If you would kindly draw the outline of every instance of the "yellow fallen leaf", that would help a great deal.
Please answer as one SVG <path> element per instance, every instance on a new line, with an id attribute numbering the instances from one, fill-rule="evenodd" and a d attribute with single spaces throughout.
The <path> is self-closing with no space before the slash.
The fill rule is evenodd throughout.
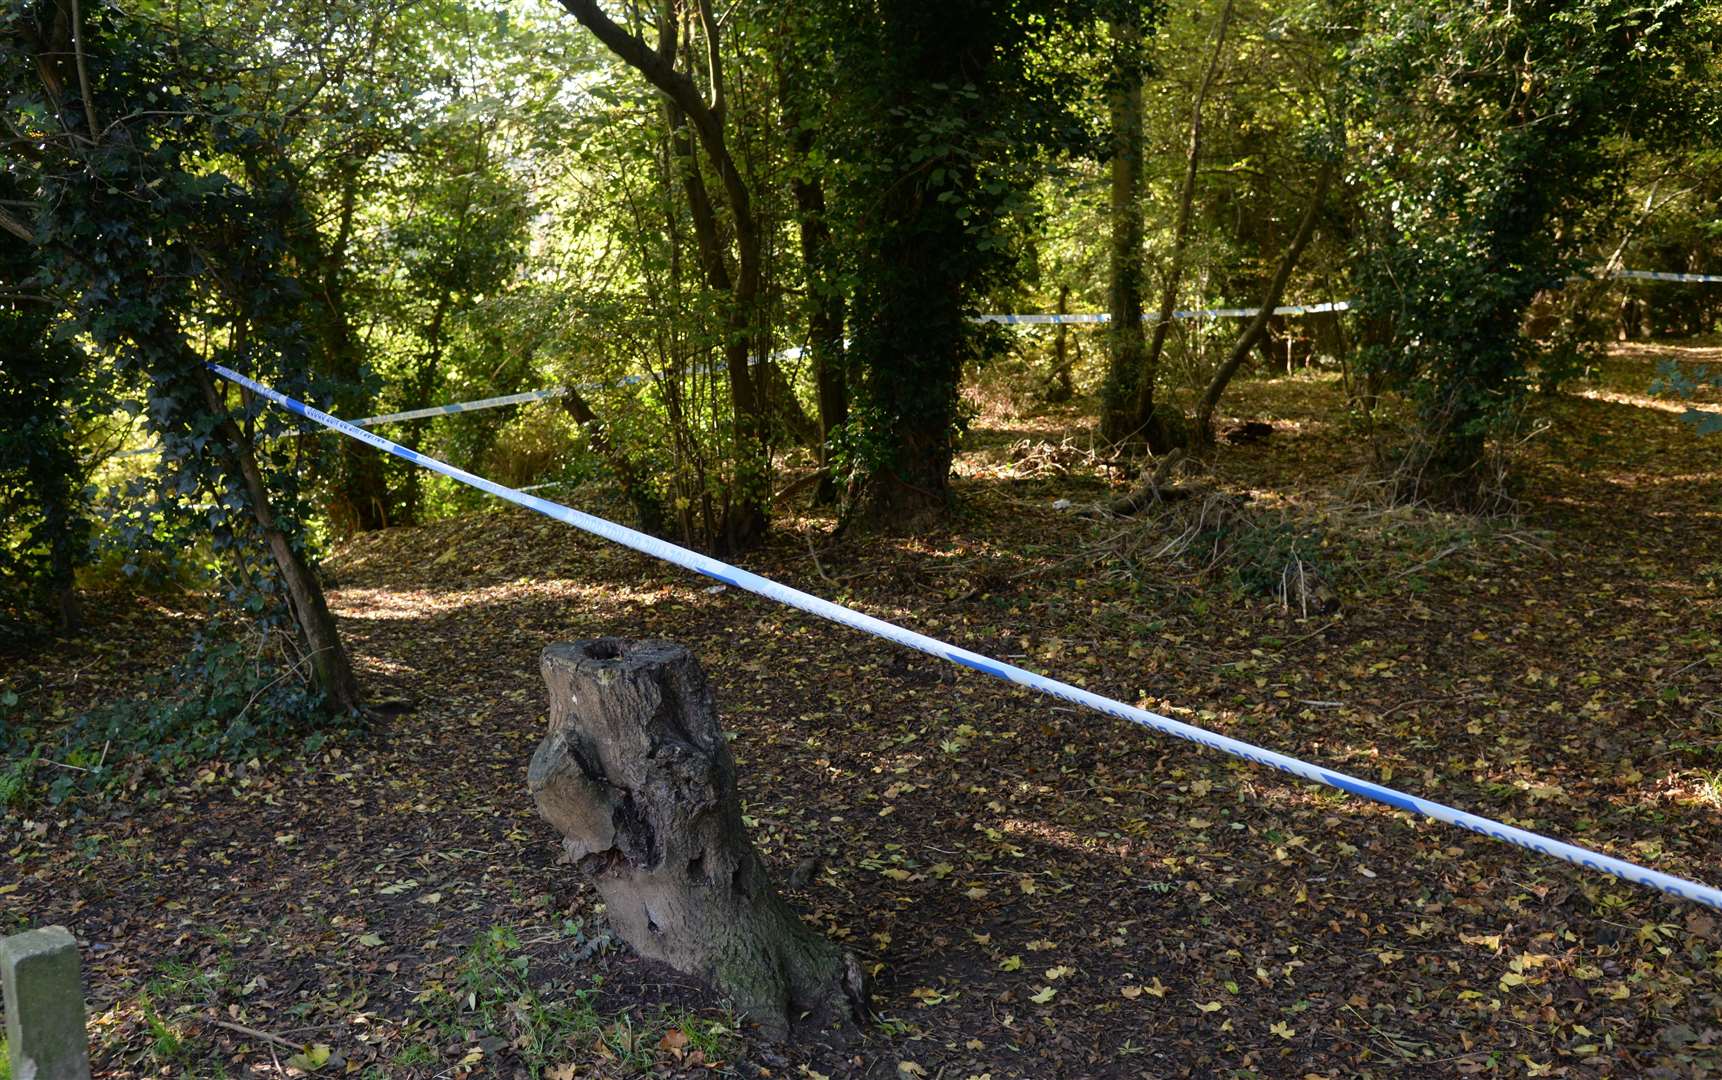
<path id="1" fill-rule="evenodd" d="M 1142 989 L 1156 998 L 1164 998 L 1168 988 L 1164 986 L 1157 976 L 1152 979 L 1150 984 Z"/>
<path id="2" fill-rule="evenodd" d="M 303 1051 L 288 1058 L 286 1064 L 306 1072 L 314 1072 L 322 1068 L 329 1060 L 333 1051 L 329 1045 L 319 1043 L 308 1047 Z"/>
<path id="3" fill-rule="evenodd" d="M 882 871 L 883 875 L 895 881 L 907 881 L 911 876 L 909 871 L 898 868 L 890 868 Z"/>
<path id="4" fill-rule="evenodd" d="M 1057 990 L 1050 987 L 1042 987 L 1040 991 L 1030 996 L 1029 1000 L 1037 1004 L 1045 1004 L 1051 1001 L 1057 995 Z"/>
<path id="5" fill-rule="evenodd" d="M 1210 1013 L 1218 1011 L 1223 1007 L 1222 1002 L 1218 1001 L 1214 1001 L 1206 1003 L 1196 1003 L 1195 1006 L 1198 1010 L 1204 1013 Z"/>
<path id="6" fill-rule="evenodd" d="M 1296 1034 L 1295 1029 L 1291 1028 L 1284 1020 L 1269 1026 L 1269 1031 L 1283 1039 L 1289 1040 Z"/>
<path id="7" fill-rule="evenodd" d="M 1055 981 L 1075 973 L 1075 969 L 1071 967 L 1063 965 L 1059 965 L 1048 969 L 1044 973 L 1044 977 L 1049 981 Z"/>
<path id="8" fill-rule="evenodd" d="M 965 890 L 964 894 L 968 899 L 977 901 L 985 898 L 988 894 L 988 890 L 985 887 L 975 886 Z"/>
<path id="9" fill-rule="evenodd" d="M 1012 955 L 1000 961 L 999 968 L 1005 971 L 1015 971 L 1020 969 L 1023 963 L 1022 958 L 1018 955 Z"/>
<path id="10" fill-rule="evenodd" d="M 899 1075 L 905 1077 L 921 1077 L 927 1075 L 925 1068 L 913 1061 L 903 1060 L 898 1062 L 897 1069 Z"/>
<path id="11" fill-rule="evenodd" d="M 1140 986 L 1125 986 L 1120 988 L 1120 992 L 1123 997 L 1130 1000 L 1134 1000 L 1138 998 L 1142 995 L 1144 988 Z"/>

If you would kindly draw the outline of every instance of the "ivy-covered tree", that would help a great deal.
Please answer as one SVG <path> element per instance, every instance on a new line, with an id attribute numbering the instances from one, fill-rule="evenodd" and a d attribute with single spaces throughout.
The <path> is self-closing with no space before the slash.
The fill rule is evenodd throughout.
<path id="1" fill-rule="evenodd" d="M 6 94 L 9 179 L 20 197 L 7 216 L 36 249 L 44 294 L 53 298 L 77 332 L 110 362 L 116 393 L 141 396 L 147 424 L 161 447 L 158 481 L 168 504 L 203 516 L 219 548 L 237 559 L 238 578 L 256 581 L 264 608 L 290 611 L 304 657 L 329 708 L 345 713 L 360 707 L 360 691 L 305 547 L 294 445 L 279 411 L 266 411 L 218 383 L 205 364 L 214 359 L 309 397 L 300 315 L 304 291 L 281 268 L 286 245 L 276 224 L 289 217 L 275 202 L 292 194 L 257 156 L 259 137 L 251 116 L 234 108 L 233 57 L 199 36 L 153 18 L 151 11 L 69 0 L 36 0 L 8 11 L 0 25 L 0 84 Z M 260 549 L 273 571 L 257 578 L 245 553 Z M 250 175 L 250 188 L 232 178 Z"/>
<path id="2" fill-rule="evenodd" d="M 829 62 L 818 120 L 823 152 L 831 163 L 830 212 L 840 223 L 851 286 L 849 368 L 853 397 L 847 441 L 852 511 L 861 520 L 896 527 L 946 509 L 955 441 L 962 425 L 960 391 L 965 365 L 985 360 L 999 345 L 996 333 L 971 321 L 989 293 L 1013 283 L 1020 270 L 1020 244 L 1032 219 L 1034 172 L 1050 153 L 1082 142 L 1086 133 L 1075 117 L 1069 66 L 1054 62 L 1048 51 L 1069 25 L 1086 32 L 1095 25 L 1092 9 L 1055 2 L 925 4 L 909 0 L 852 0 L 823 6 L 808 32 L 816 35 Z"/>
<path id="3" fill-rule="evenodd" d="M 1356 9 L 1355 22 L 1364 27 L 1345 62 L 1365 220 L 1356 253 L 1355 277 L 1362 319 L 1385 329 L 1365 354 L 1366 363 L 1411 393 L 1423 429 L 1403 472 L 1418 493 L 1468 500 L 1475 493 L 1488 440 L 1513 413 L 1539 352 L 1521 330 L 1527 309 L 1537 293 L 1583 270 L 1583 210 L 1608 197 L 1622 181 L 1609 142 L 1624 139 L 1653 145 L 1693 133 L 1694 108 L 1711 95 L 1691 81 L 1722 31 L 1712 6 L 1693 0 L 1646 5 L 1626 0 L 1490 3 L 1409 1 Z"/>
<path id="4" fill-rule="evenodd" d="M 0 341 L 6 342 L 7 355 L 0 365 L 0 641 L 25 638 L 51 620 L 63 631 L 75 629 L 80 619 L 73 573 L 87 560 L 92 527 L 86 491 L 90 459 L 78 446 L 82 430 L 111 406 L 83 351 L 61 331 L 60 311 L 40 278 L 41 262 L 33 232 L 8 212 L 0 226 Z M 14 176 L 0 174 L 0 209 L 22 203 Z"/>

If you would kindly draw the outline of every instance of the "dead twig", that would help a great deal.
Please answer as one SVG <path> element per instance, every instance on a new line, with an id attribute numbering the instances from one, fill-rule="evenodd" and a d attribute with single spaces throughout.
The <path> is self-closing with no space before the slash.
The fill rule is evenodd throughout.
<path id="1" fill-rule="evenodd" d="M 267 1043 L 283 1047 L 298 1053 L 302 1050 L 301 1045 L 280 1036 L 232 1022 L 219 1019 L 208 1019 L 207 1022 L 224 1029 Z"/>

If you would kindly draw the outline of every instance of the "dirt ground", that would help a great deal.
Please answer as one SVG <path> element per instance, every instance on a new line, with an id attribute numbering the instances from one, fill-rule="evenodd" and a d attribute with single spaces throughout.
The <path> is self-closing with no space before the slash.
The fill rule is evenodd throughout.
<path id="1" fill-rule="evenodd" d="M 306 756 L 204 769 L 155 802 L 39 807 L 0 825 L 0 929 L 63 922 L 83 943 L 100 1075 L 608 1076 L 652 1072 L 752 1077 L 1695 1076 L 1722 1074 L 1722 914 L 1089 714 L 655 563 L 524 511 L 506 510 L 358 538 L 329 560 L 333 603 L 370 694 L 389 715 Z M 1722 437 L 1699 438 L 1647 390 L 1659 358 L 1722 361 L 1722 349 L 1637 345 L 1617 350 L 1584 395 L 1538 401 L 1515 451 L 1511 507 L 1489 520 L 1385 505 L 1367 470 L 1369 439 L 1340 419 L 1338 380 L 1312 373 L 1240 383 L 1228 411 L 1273 425 L 1270 437 L 1221 449 L 1193 499 L 1131 519 L 1096 523 L 1054 505 L 1090 503 L 1124 481 L 1092 453 L 1080 408 L 1017 411 L 989 394 L 958 464 L 961 508 L 943 534 L 827 542 L 828 520 L 782 511 L 771 545 L 746 567 L 905 625 L 1233 736 L 1691 878 L 1722 884 Z M 779 880 L 819 860 L 790 901 L 873 971 L 877 1019 L 850 1049 L 770 1047 L 686 979 L 642 963 L 605 937 L 597 893 L 565 864 L 525 790 L 525 767 L 546 720 L 537 656 L 546 643 L 605 635 L 667 638 L 690 646 L 706 666 L 736 752 L 752 835 Z M 6 661 L 5 684 L 69 710 L 136 686 L 187 640 L 195 621 L 171 605 L 109 596 L 96 633 Z"/>

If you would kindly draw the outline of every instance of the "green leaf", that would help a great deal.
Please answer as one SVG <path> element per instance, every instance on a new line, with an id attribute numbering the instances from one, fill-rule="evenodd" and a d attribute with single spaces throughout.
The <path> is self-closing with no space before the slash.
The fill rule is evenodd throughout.
<path id="1" fill-rule="evenodd" d="M 322 1068 L 330 1059 L 332 1052 L 331 1046 L 319 1043 L 308 1047 L 303 1051 L 290 1057 L 285 1064 L 309 1072 L 315 1072 Z"/>

